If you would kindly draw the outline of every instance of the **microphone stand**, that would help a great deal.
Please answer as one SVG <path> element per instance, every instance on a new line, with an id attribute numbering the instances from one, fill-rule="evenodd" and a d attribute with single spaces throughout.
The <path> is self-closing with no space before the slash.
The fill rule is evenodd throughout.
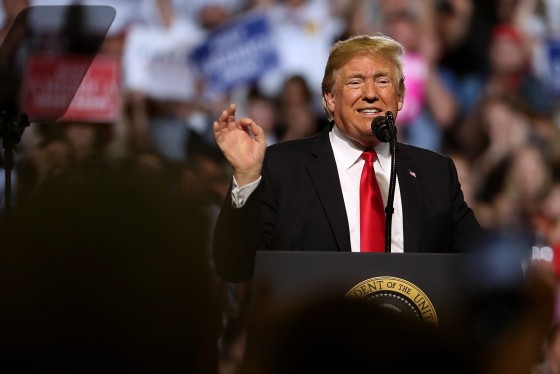
<path id="1" fill-rule="evenodd" d="M 386 112 L 385 117 L 376 117 L 372 122 L 371 127 L 374 134 L 381 142 L 390 142 L 391 168 L 387 204 L 385 208 L 386 219 L 385 230 L 385 253 L 391 253 L 392 218 L 394 211 L 394 199 L 396 184 L 396 135 L 397 131 L 394 122 L 394 118 L 392 112 Z"/>
<path id="2" fill-rule="evenodd" d="M 25 113 L 21 113 L 18 115 L 14 115 L 6 111 L 2 111 L 0 114 L 0 138 L 3 138 L 2 146 L 4 150 L 3 157 L 3 165 L 5 173 L 5 184 L 4 207 L 4 217 L 8 222 L 11 211 L 11 194 L 12 182 L 11 173 L 14 167 L 14 151 L 16 146 L 20 141 L 25 128 L 29 125 L 29 119 Z"/>
<path id="3" fill-rule="evenodd" d="M 385 210 L 386 215 L 385 236 L 385 252 L 390 254 L 391 250 L 392 217 L 394 212 L 394 199 L 396 184 L 396 136 L 391 136 L 390 142 L 391 166 L 390 180 L 389 187 L 387 204 Z M 394 131 L 396 132 L 396 128 Z"/>

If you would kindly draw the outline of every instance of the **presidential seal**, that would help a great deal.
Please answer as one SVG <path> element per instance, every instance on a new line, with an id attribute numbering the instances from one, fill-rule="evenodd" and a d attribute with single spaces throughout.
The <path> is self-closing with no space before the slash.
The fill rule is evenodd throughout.
<path id="1" fill-rule="evenodd" d="M 422 320 L 437 325 L 438 321 L 436 311 L 433 305 L 425 293 L 412 283 L 399 278 L 387 276 L 381 276 L 367 279 L 354 286 L 345 296 L 357 299 L 363 299 L 378 305 L 404 317 Z"/>

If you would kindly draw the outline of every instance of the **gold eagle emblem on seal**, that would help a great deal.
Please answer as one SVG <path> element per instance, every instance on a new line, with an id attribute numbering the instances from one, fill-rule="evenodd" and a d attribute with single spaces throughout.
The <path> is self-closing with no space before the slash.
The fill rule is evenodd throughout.
<path id="1" fill-rule="evenodd" d="M 346 297 L 357 299 L 362 299 L 376 304 L 404 317 L 411 317 L 418 320 L 423 320 L 438 326 L 438 319 L 436 311 L 432 303 L 428 297 L 419 287 L 408 281 L 400 278 L 388 276 L 381 276 L 367 279 L 357 284 L 346 293 Z"/>

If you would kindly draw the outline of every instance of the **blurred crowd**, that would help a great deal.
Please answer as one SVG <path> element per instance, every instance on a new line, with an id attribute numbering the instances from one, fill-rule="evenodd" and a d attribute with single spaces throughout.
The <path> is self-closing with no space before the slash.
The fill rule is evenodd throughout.
<path id="1" fill-rule="evenodd" d="M 404 107 L 397 120 L 399 140 L 449 155 L 455 161 L 465 197 L 484 229 L 497 232 L 520 231 L 529 238 L 528 256 L 554 261 L 560 272 L 560 0 L 132 0 L 60 0 L 3 0 L 0 15 L 0 41 L 5 36 L 16 15 L 27 5 L 111 5 L 117 13 L 98 55 L 119 62 L 118 114 L 109 120 L 85 119 L 30 124 L 17 148 L 14 175 L 14 206 L 16 211 L 41 197 L 51 196 L 62 180 L 85 184 L 91 176 L 110 179 L 121 173 L 133 174 L 136 183 L 148 185 L 157 180 L 162 182 L 164 193 L 201 214 L 196 220 L 204 220 L 206 237 L 188 249 L 200 251 L 210 275 L 213 271 L 210 253 L 212 226 L 232 177 L 212 138 L 212 123 L 231 101 L 237 104 L 239 115 L 252 117 L 266 132 L 268 144 L 314 135 L 327 125 L 321 106 L 320 85 L 330 46 L 334 41 L 356 34 L 383 32 L 405 45 L 405 80 L 407 91 Z M 214 33 L 250 14 L 264 15 L 269 22 L 279 62 L 251 81 L 207 96 L 205 79 L 186 56 Z M 216 308 L 222 316 L 222 331 L 219 342 L 220 373 L 235 373 L 243 358 L 250 284 L 228 285 L 216 277 L 212 281 Z M 552 329 L 550 347 L 557 345 L 557 328 Z M 560 360 L 552 360 L 557 367 L 543 373 L 560 373 Z M 0 174 L 0 198 L 5 190 L 4 176 Z M 119 203 L 124 196 L 114 196 Z"/>

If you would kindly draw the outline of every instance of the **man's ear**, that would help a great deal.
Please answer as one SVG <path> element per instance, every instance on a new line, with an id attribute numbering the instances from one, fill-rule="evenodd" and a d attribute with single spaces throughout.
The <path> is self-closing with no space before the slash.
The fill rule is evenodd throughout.
<path id="1" fill-rule="evenodd" d="M 404 82 L 405 80 L 405 78 L 403 74 L 399 83 L 398 93 L 398 105 L 397 107 L 399 112 L 403 107 L 406 89 Z"/>
<path id="2" fill-rule="evenodd" d="M 332 90 L 325 90 L 323 96 L 328 109 L 331 113 L 333 113 L 335 108 L 335 98 L 333 94 L 332 95 Z"/>

